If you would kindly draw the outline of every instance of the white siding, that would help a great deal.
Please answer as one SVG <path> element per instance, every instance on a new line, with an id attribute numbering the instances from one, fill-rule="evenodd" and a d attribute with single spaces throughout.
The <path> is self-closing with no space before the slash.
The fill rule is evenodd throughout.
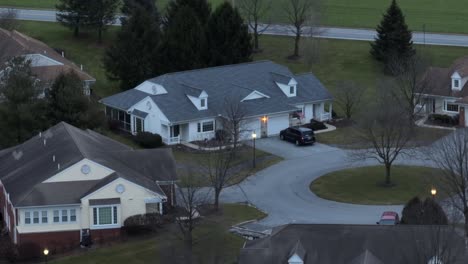
<path id="1" fill-rule="evenodd" d="M 42 207 L 26 208 L 22 208 L 18 209 L 19 217 L 19 222 L 17 227 L 18 233 L 33 233 L 46 232 L 63 231 L 80 230 L 81 228 L 80 216 L 81 214 L 79 206 L 55 206 L 53 207 Z M 65 209 L 67 210 L 72 209 L 76 209 L 76 222 L 70 222 L 69 215 L 68 216 L 68 222 L 64 223 L 53 223 L 53 210 L 60 210 Z M 25 212 L 29 212 L 36 211 L 47 211 L 48 219 L 48 223 L 30 224 L 25 224 Z M 41 214 L 39 216 L 41 219 Z"/>
<path id="2" fill-rule="evenodd" d="M 145 119 L 144 125 L 145 131 L 158 134 L 164 136 L 163 131 L 161 131 L 161 124 L 169 122 L 167 118 L 157 105 L 148 97 L 135 104 L 130 110 L 130 112 L 136 109 L 145 112 L 149 113 Z M 148 109 L 148 101 L 151 106 L 151 109 Z M 132 124 L 133 129 L 134 124 Z M 133 123 L 133 118 L 132 121 Z"/>
<path id="3" fill-rule="evenodd" d="M 55 175 L 44 181 L 45 183 L 54 182 L 81 181 L 99 180 L 104 178 L 114 172 L 114 171 L 95 162 L 87 159 L 83 159 L 70 167 L 66 169 L 61 171 Z M 90 167 L 90 172 L 87 174 L 82 173 L 81 169 L 84 164 Z M 60 156 L 58 156 L 55 163 L 59 163 L 60 159 Z M 53 163 L 52 156 L 50 162 Z"/>
<path id="4" fill-rule="evenodd" d="M 289 115 L 288 113 L 276 116 L 270 116 L 268 119 L 268 124 L 267 122 L 268 127 L 267 132 L 268 132 L 268 136 L 272 136 L 277 135 L 279 134 L 281 130 L 286 129 L 289 125 Z"/>
<path id="5" fill-rule="evenodd" d="M 310 121 L 314 116 L 314 105 L 312 104 L 306 104 L 304 108 L 304 118 L 305 118 L 304 122 L 310 122 Z"/>
<path id="6" fill-rule="evenodd" d="M 244 121 L 246 122 L 242 125 L 243 127 L 244 132 L 240 136 L 242 140 L 246 140 L 251 139 L 251 136 L 254 131 L 256 133 L 258 138 L 259 138 L 261 134 L 260 132 L 261 126 L 261 122 L 260 118 L 256 117 L 255 118 L 251 118 Z"/>

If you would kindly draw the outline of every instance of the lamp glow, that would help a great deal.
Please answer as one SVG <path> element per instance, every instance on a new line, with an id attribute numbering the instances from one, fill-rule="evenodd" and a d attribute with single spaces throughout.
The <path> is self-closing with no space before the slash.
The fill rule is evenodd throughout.
<path id="1" fill-rule="evenodd" d="M 46 257 L 49 253 L 49 251 L 46 247 L 43 252 L 43 253 Z"/>
<path id="2" fill-rule="evenodd" d="M 254 131 L 252 134 L 252 138 L 254 139 L 258 136 L 257 135 Z"/>
<path id="3" fill-rule="evenodd" d="M 434 197 L 437 193 L 437 192 L 436 188 L 432 187 L 431 190 L 431 195 Z"/>

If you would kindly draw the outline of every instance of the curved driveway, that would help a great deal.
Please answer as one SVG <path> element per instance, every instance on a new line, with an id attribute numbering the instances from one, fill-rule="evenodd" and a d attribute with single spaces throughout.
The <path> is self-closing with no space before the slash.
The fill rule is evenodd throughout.
<path id="1" fill-rule="evenodd" d="M 329 172 L 357 166 L 375 165 L 377 161 L 351 162 L 345 150 L 319 144 L 309 146 L 297 147 L 290 143 L 281 141 L 276 138 L 258 139 L 256 146 L 260 149 L 284 157 L 285 160 L 253 175 L 237 186 L 232 186 L 222 191 L 221 202 L 248 202 L 268 213 L 268 217 L 255 224 L 256 229 L 263 228 L 267 229 L 276 226 L 289 223 L 323 223 L 346 224 L 375 224 L 383 211 L 388 210 L 401 211 L 403 206 L 378 206 L 360 205 L 341 203 L 323 199 L 316 196 L 309 189 L 309 184 L 315 179 Z M 424 165 L 430 165 L 425 160 L 413 160 L 403 164 Z"/>

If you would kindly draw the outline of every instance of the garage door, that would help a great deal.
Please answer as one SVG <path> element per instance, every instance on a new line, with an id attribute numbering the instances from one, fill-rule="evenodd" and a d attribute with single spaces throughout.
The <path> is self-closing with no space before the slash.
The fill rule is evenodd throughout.
<path id="1" fill-rule="evenodd" d="M 282 130 L 288 127 L 289 125 L 289 114 L 285 114 L 287 115 L 275 116 L 270 116 L 268 119 L 268 136 L 278 135 L 280 132 Z"/>

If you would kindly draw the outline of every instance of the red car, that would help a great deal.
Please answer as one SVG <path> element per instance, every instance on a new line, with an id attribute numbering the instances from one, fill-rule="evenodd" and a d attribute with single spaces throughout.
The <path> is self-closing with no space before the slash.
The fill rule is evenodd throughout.
<path id="1" fill-rule="evenodd" d="M 386 225 L 395 225 L 399 224 L 399 220 L 400 221 L 398 213 L 391 211 L 387 211 L 383 213 L 380 219 L 380 221 L 376 222 L 377 224 Z"/>

